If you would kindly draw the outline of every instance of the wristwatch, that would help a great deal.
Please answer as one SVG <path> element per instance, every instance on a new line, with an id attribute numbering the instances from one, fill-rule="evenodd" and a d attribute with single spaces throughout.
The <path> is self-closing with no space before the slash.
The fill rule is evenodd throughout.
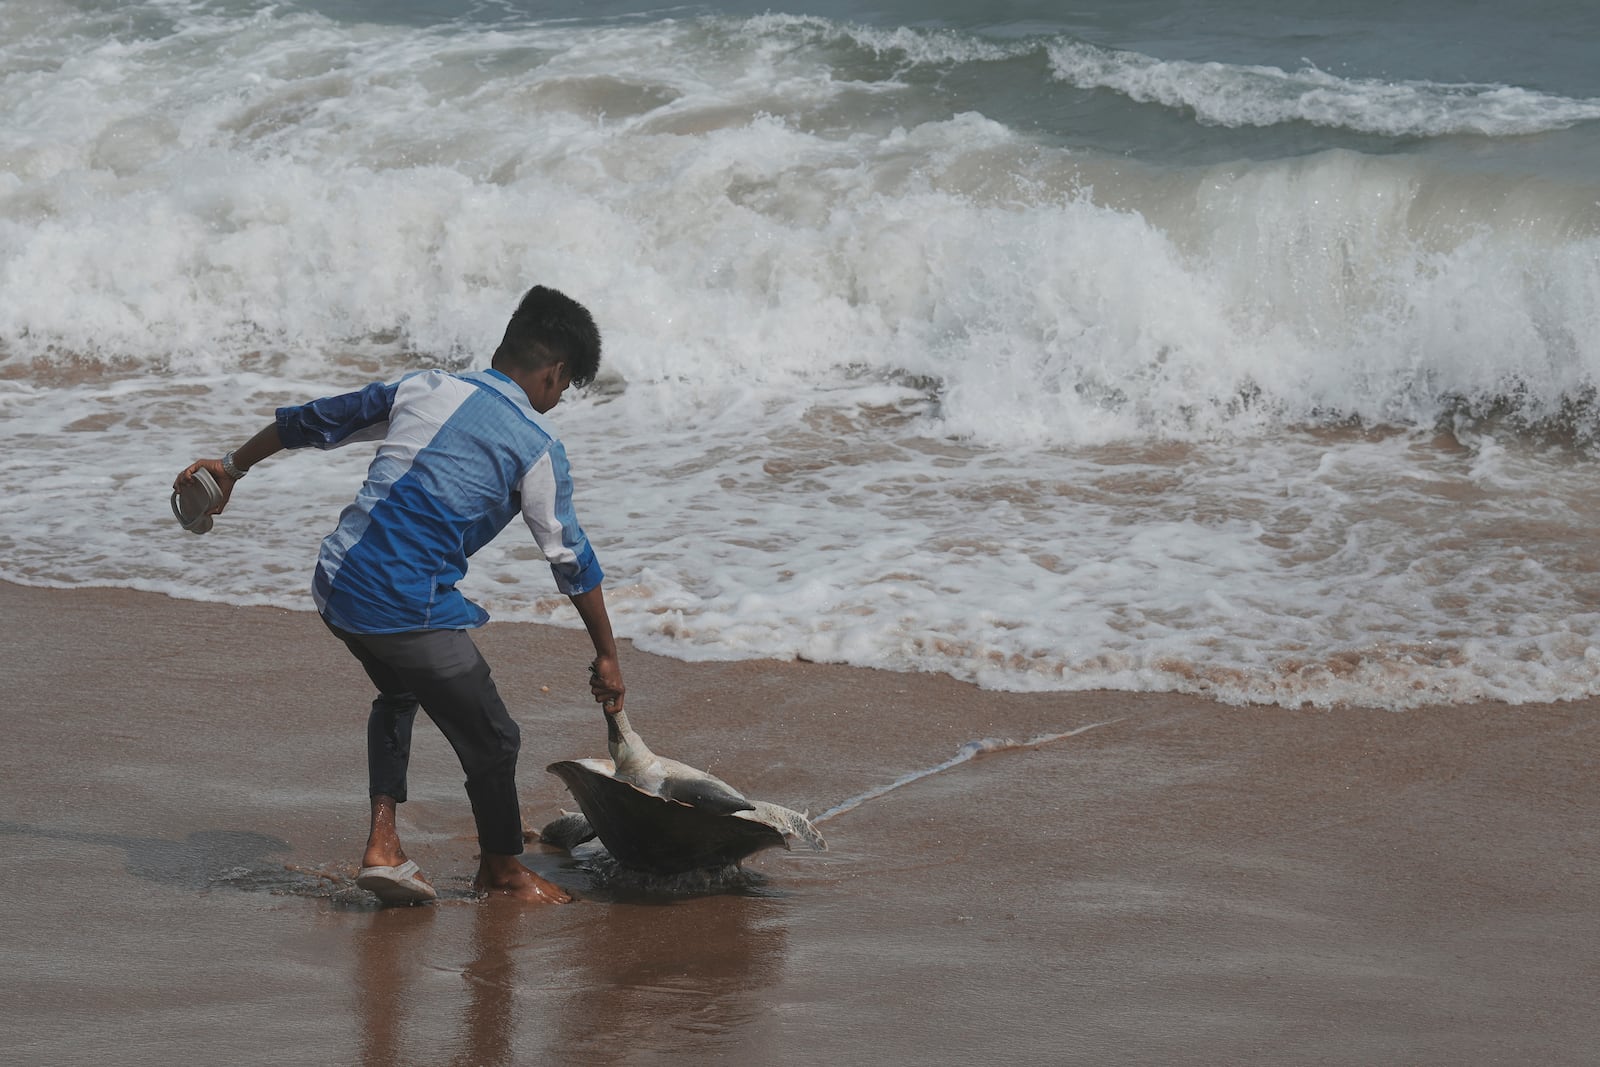
<path id="1" fill-rule="evenodd" d="M 225 474 L 235 481 L 245 476 L 248 470 L 239 468 L 234 461 L 234 452 L 230 451 L 221 458 L 221 465 Z"/>

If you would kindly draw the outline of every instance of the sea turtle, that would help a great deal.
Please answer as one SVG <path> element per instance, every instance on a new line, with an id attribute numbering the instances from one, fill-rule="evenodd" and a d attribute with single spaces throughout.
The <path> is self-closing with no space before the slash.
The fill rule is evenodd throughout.
<path id="1" fill-rule="evenodd" d="M 804 814 L 766 802 L 750 799 L 712 775 L 653 753 L 632 728 L 625 712 L 606 713 L 610 760 L 583 759 L 554 762 L 547 769 L 563 780 L 581 810 L 554 820 L 540 831 L 541 841 L 569 850 L 596 836 L 621 867 L 666 876 L 733 866 L 758 851 L 775 847 L 793 849 L 797 844 L 820 852 L 827 845 Z"/>

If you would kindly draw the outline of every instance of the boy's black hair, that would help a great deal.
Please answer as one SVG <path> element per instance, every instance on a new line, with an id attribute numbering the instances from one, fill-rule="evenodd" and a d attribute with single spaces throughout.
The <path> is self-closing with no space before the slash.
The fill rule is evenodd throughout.
<path id="1" fill-rule="evenodd" d="M 599 368 L 601 351 L 600 333 L 590 313 L 580 304 L 556 290 L 537 285 L 527 291 L 509 322 L 503 338 L 492 359 L 491 366 L 503 370 L 512 368 L 528 372 L 559 361 L 565 363 L 573 385 L 582 387 L 592 382 Z"/>

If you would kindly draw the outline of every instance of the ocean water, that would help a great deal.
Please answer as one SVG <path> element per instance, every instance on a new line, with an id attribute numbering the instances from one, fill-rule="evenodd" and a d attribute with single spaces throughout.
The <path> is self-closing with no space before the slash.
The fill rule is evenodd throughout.
<path id="1" fill-rule="evenodd" d="M 523 288 L 550 283 L 591 306 L 607 338 L 602 379 L 553 413 L 573 458 L 579 510 L 605 566 L 616 629 L 648 650 L 690 659 L 789 657 L 949 675 L 1012 690 L 1164 689 L 1281 706 L 1571 699 L 1600 693 L 1600 404 L 1600 9 L 1588 4 L 1133 2 L 1080 8 L 1046 3 L 600 5 L 326 2 L 6 0 L 0 32 L 0 578 L 40 586 L 131 586 L 190 598 L 305 608 L 315 548 L 357 486 L 370 451 L 284 455 L 253 473 L 210 535 L 186 535 L 170 518 L 166 492 L 177 469 L 242 442 L 276 407 L 426 366 L 482 366 Z M 465 588 L 497 617 L 578 624 L 523 531 L 512 529 L 478 556 Z"/>

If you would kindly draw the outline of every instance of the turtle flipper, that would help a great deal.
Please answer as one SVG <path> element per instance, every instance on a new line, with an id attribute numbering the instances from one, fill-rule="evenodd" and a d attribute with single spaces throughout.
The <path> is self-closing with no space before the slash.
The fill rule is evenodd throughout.
<path id="1" fill-rule="evenodd" d="M 570 852 L 574 848 L 595 837 L 596 833 L 586 816 L 581 813 L 564 813 L 539 831 L 539 837 L 541 842 Z"/>
<path id="2" fill-rule="evenodd" d="M 783 836 L 786 848 L 792 850 L 796 841 L 813 851 L 827 851 L 826 841 L 803 813 L 764 801 L 756 801 L 751 811 L 740 815 L 741 817 L 762 823 L 775 829 Z"/>
<path id="3" fill-rule="evenodd" d="M 712 815 L 728 815 L 736 812 L 755 810 L 755 804 L 724 783 L 706 774 L 699 777 L 668 777 L 659 788 L 658 794 L 666 799 L 688 805 Z"/>

